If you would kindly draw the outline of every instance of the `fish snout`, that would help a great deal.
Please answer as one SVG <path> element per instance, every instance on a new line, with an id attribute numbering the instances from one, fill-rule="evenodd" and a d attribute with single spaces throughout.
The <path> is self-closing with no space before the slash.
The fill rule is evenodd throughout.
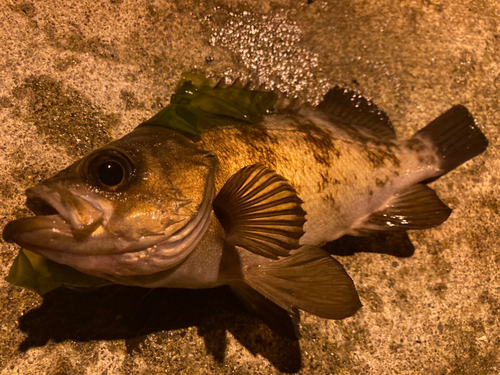
<path id="1" fill-rule="evenodd" d="M 57 184 L 41 184 L 26 190 L 27 201 L 26 202 L 27 207 L 37 216 L 59 215 L 69 226 L 75 238 L 88 236 L 98 228 L 103 222 L 105 215 L 103 208 L 93 197 L 95 194 L 85 191 L 79 192 L 78 190 L 68 189 Z"/>

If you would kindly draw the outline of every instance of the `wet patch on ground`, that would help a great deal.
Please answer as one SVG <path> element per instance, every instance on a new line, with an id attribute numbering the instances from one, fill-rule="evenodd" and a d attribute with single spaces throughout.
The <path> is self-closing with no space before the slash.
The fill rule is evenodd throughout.
<path id="1" fill-rule="evenodd" d="M 118 115 L 106 114 L 76 90 L 48 76 L 34 76 L 27 78 L 24 84 L 14 89 L 13 96 L 19 101 L 15 112 L 21 120 L 35 125 L 40 135 L 45 137 L 50 142 L 65 147 L 70 155 L 82 156 L 99 147 L 111 141 L 111 130 L 120 123 Z"/>

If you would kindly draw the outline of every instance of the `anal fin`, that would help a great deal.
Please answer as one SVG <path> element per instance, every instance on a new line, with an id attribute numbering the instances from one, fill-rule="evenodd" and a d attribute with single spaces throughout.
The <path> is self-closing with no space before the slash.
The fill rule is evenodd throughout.
<path id="1" fill-rule="evenodd" d="M 415 184 L 400 192 L 392 197 L 383 209 L 373 213 L 358 227 L 354 229 L 360 234 L 365 234 L 377 231 L 404 230 L 416 230 L 432 228 L 441 224 L 448 218 L 452 210 L 441 201 L 434 190 L 422 184 Z"/>
<path id="2" fill-rule="evenodd" d="M 317 247 L 306 245 L 296 250 L 291 251 L 289 256 L 275 261 L 266 261 L 260 264 L 252 265 L 244 269 L 244 281 L 255 290 L 291 314 L 298 308 L 323 318 L 332 319 L 342 319 L 353 315 L 361 306 L 358 294 L 351 279 L 345 271 L 342 265 L 323 250 Z"/>

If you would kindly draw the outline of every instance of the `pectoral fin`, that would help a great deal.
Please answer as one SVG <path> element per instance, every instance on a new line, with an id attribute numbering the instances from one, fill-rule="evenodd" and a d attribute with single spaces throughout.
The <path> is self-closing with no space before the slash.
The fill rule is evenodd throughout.
<path id="1" fill-rule="evenodd" d="M 214 211 L 225 231 L 226 241 L 230 244 L 239 246 L 257 254 L 277 260 L 279 256 L 287 256 L 290 250 L 299 248 L 299 239 L 303 234 L 303 225 L 305 221 L 305 213 L 301 206 L 302 201 L 298 197 L 296 191 L 285 179 L 272 170 L 262 165 L 257 164 L 243 168 L 231 177 L 220 191 L 213 203 Z"/>
<path id="2" fill-rule="evenodd" d="M 353 315 L 361 306 L 358 294 L 351 279 L 347 274 L 341 264 L 323 250 L 313 246 L 305 245 L 296 250 L 290 252 L 290 256 L 274 261 L 267 261 L 263 263 L 250 266 L 244 269 L 244 280 L 248 285 L 285 310 L 292 314 L 298 308 L 321 317 L 331 319 L 342 319 Z"/>

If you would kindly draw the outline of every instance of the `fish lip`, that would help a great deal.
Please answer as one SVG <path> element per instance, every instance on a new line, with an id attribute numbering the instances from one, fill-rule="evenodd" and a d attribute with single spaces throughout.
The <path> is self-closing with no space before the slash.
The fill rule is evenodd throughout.
<path id="1" fill-rule="evenodd" d="M 32 211 L 35 215 L 35 218 L 40 218 L 54 215 L 59 216 L 69 225 L 69 220 L 67 220 L 69 214 L 68 209 L 64 206 L 66 206 L 56 189 L 51 188 L 45 185 L 41 184 L 34 187 L 27 189 L 25 193 L 26 195 L 26 207 Z"/>
<path id="2" fill-rule="evenodd" d="M 70 227 L 67 222 L 63 219 L 61 215 L 57 214 L 58 215 L 45 215 L 21 218 L 7 223 L 3 230 L 2 235 L 3 239 L 8 243 L 16 243 L 22 247 L 30 250 L 35 248 L 44 247 L 39 244 L 35 246 L 28 241 L 24 240 L 26 232 L 27 233 L 35 231 L 50 230 L 68 238 L 72 236 L 72 233 Z"/>
<path id="3" fill-rule="evenodd" d="M 71 235 L 70 223 L 64 217 L 63 213 L 60 211 L 62 207 L 57 208 L 56 198 L 52 194 L 48 193 L 47 189 L 41 188 L 38 185 L 26 190 L 26 206 L 36 216 L 24 217 L 7 223 L 2 232 L 2 236 L 5 241 L 9 243 L 16 243 L 26 248 L 31 248 L 30 244 L 24 241 L 25 234 L 33 231 L 37 231 L 49 229 L 55 230 L 59 233 L 67 236 Z"/>
<path id="4" fill-rule="evenodd" d="M 42 240 L 33 240 L 33 233 L 39 233 L 42 239 L 44 237 L 43 233 L 49 233 L 70 239 L 83 239 L 91 234 L 102 225 L 105 214 L 104 209 L 91 201 L 90 197 L 86 197 L 74 189 L 67 189 L 55 183 L 42 183 L 26 190 L 26 206 L 36 215 L 19 219 L 9 222 L 4 228 L 2 234 L 3 239 L 9 243 L 16 243 L 25 248 L 34 250 L 45 247 Z M 77 209 L 80 208 L 80 212 L 91 212 L 82 220 Z"/>
<path id="5" fill-rule="evenodd" d="M 35 214 L 35 216 L 48 216 L 52 214 L 55 215 L 60 215 L 59 211 L 45 199 L 41 197 L 34 194 L 27 195 L 26 204 L 27 208 Z"/>
<path id="6" fill-rule="evenodd" d="M 71 229 L 73 233 L 76 237 L 88 236 L 102 224 L 105 218 L 105 209 L 93 200 L 89 193 L 85 191 L 81 192 L 79 188 L 65 188 L 56 183 L 43 183 L 26 190 L 27 201 L 26 202 L 27 207 L 38 217 L 43 217 L 49 215 L 60 215 L 61 217 Z"/>

